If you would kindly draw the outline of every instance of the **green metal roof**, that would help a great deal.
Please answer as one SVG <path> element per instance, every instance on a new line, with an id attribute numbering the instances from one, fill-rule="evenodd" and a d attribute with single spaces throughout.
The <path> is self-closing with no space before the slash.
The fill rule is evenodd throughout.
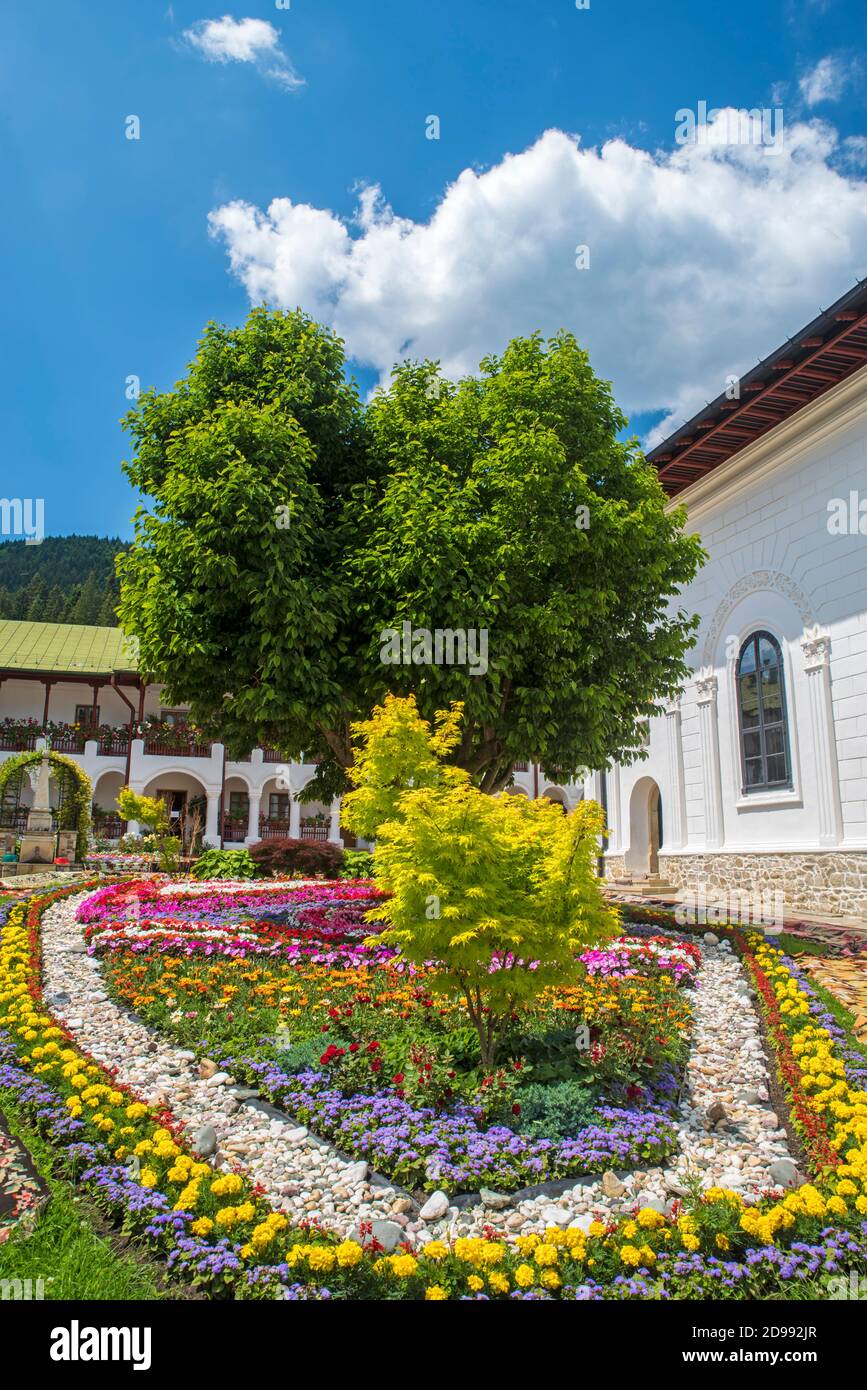
<path id="1" fill-rule="evenodd" d="M 98 626 L 6 620 L 0 620 L 0 669 L 103 675 L 137 670 L 138 646 L 136 639 L 127 637 L 119 628 Z"/>

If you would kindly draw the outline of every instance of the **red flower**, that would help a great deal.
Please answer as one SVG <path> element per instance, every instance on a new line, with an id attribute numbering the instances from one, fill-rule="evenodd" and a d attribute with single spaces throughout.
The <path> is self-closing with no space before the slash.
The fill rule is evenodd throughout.
<path id="1" fill-rule="evenodd" d="M 512 1113 L 517 1116 L 521 1114 L 521 1107 L 519 1103 L 514 1103 L 512 1107 Z"/>
<path id="2" fill-rule="evenodd" d="M 398 1073 L 393 1076 L 392 1080 L 393 1084 L 398 1085 L 402 1084 L 404 1080 L 404 1073 Z"/>
<path id="3" fill-rule="evenodd" d="M 360 1045 L 358 1042 L 353 1042 L 355 1043 L 350 1044 L 349 1051 L 354 1054 L 359 1051 Z"/>

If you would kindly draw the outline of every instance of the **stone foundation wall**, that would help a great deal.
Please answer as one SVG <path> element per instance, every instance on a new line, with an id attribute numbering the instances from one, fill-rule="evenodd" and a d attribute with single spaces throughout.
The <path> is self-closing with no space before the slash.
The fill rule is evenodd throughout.
<path id="1" fill-rule="evenodd" d="M 825 852 L 749 853 L 713 853 L 690 855 L 659 855 L 659 875 L 677 888 L 709 892 L 724 890 L 752 894 L 782 893 L 786 915 L 800 911 L 841 916 L 867 917 L 867 851 L 834 851 Z M 608 876 L 622 872 L 622 858 L 616 858 L 608 863 Z"/>
<path id="2" fill-rule="evenodd" d="M 605 855 L 605 864 L 606 878 L 622 877 L 626 877 L 625 858 L 623 855 Z"/>

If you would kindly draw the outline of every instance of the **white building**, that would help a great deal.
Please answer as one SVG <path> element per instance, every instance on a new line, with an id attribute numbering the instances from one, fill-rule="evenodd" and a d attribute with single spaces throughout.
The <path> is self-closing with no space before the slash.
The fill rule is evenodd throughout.
<path id="1" fill-rule="evenodd" d="M 164 798 L 177 822 L 191 803 L 200 802 L 205 844 L 232 848 L 279 836 L 355 843 L 340 826 L 340 801 L 300 803 L 295 796 L 315 776 L 316 761 L 289 762 L 272 749 L 254 748 L 247 760 L 227 760 L 223 744 L 190 736 L 185 727 L 185 709 L 165 706 L 160 685 L 144 682 L 137 672 L 136 645 L 115 628 L 2 620 L 0 624 L 0 764 L 20 752 L 45 746 L 43 732 L 49 732 L 52 750 L 72 758 L 92 780 L 95 832 L 109 839 L 139 828 L 121 824 L 116 805 L 119 789 L 128 785 L 137 793 Z M 556 788 L 543 779 L 536 765 L 518 764 L 515 773 L 515 789 L 531 796 L 546 795 L 570 808 L 584 795 L 581 783 Z M 23 830 L 33 796 L 27 780 L 0 805 L 0 831 Z"/>
<path id="2" fill-rule="evenodd" d="M 596 778 L 595 795 L 606 795 L 609 827 L 606 861 L 608 876 L 658 874 L 677 888 L 783 893 L 785 909 L 867 916 L 867 286 L 864 281 L 649 454 L 675 504 L 687 506 L 690 528 L 700 536 L 710 559 L 678 602 L 701 617 L 692 681 L 651 727 L 647 760 Z"/>
<path id="3" fill-rule="evenodd" d="M 287 789 L 297 792 L 315 775 L 315 763 L 289 764 L 273 750 L 254 748 L 247 760 L 227 761 L 223 744 L 190 737 L 184 730 L 184 710 L 165 707 L 160 686 L 144 682 L 136 671 L 135 646 L 116 628 L 6 621 L 0 622 L 0 763 L 26 749 L 43 746 L 41 731 L 51 730 L 51 748 L 75 759 L 92 781 L 96 832 L 115 839 L 122 831 L 115 804 L 119 790 L 128 784 L 135 792 L 166 799 L 173 819 L 179 822 L 190 802 L 200 802 L 205 843 L 237 846 L 282 834 L 300 838 L 341 840 L 339 799 L 327 806 L 317 801 L 301 805 Z M 19 795 L 0 805 L 0 829 L 23 829 L 32 794 L 26 780 Z M 140 737 L 135 731 L 151 722 Z"/>

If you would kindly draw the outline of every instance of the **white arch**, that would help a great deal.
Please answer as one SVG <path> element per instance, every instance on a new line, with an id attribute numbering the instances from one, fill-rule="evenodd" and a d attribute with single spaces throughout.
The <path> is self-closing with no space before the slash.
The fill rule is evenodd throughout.
<path id="1" fill-rule="evenodd" d="M 219 789 L 209 785 L 196 772 L 187 767 L 168 767 L 149 777 L 144 785 L 143 795 L 152 795 L 151 789 L 155 790 L 160 784 L 164 784 L 169 777 L 187 777 L 198 785 L 205 796 Z M 189 790 L 189 788 L 180 788 L 180 790 Z"/>
<path id="2" fill-rule="evenodd" d="M 245 773 L 232 771 L 230 774 L 227 769 L 225 781 L 226 788 L 229 788 L 229 783 L 237 781 L 242 783 L 248 794 L 252 791 L 252 785 L 249 776 Z M 230 788 L 232 791 L 236 788 Z"/>
<path id="3" fill-rule="evenodd" d="M 651 776 L 643 776 L 636 781 L 631 792 L 629 808 L 629 845 L 624 857 L 625 867 L 629 870 L 640 873 L 656 872 L 658 868 L 657 856 L 659 847 L 656 818 L 660 793 L 658 783 Z"/>
<path id="4" fill-rule="evenodd" d="M 549 785 L 540 793 L 540 797 L 561 805 L 568 811 L 570 808 L 568 795 L 564 788 Z"/>

